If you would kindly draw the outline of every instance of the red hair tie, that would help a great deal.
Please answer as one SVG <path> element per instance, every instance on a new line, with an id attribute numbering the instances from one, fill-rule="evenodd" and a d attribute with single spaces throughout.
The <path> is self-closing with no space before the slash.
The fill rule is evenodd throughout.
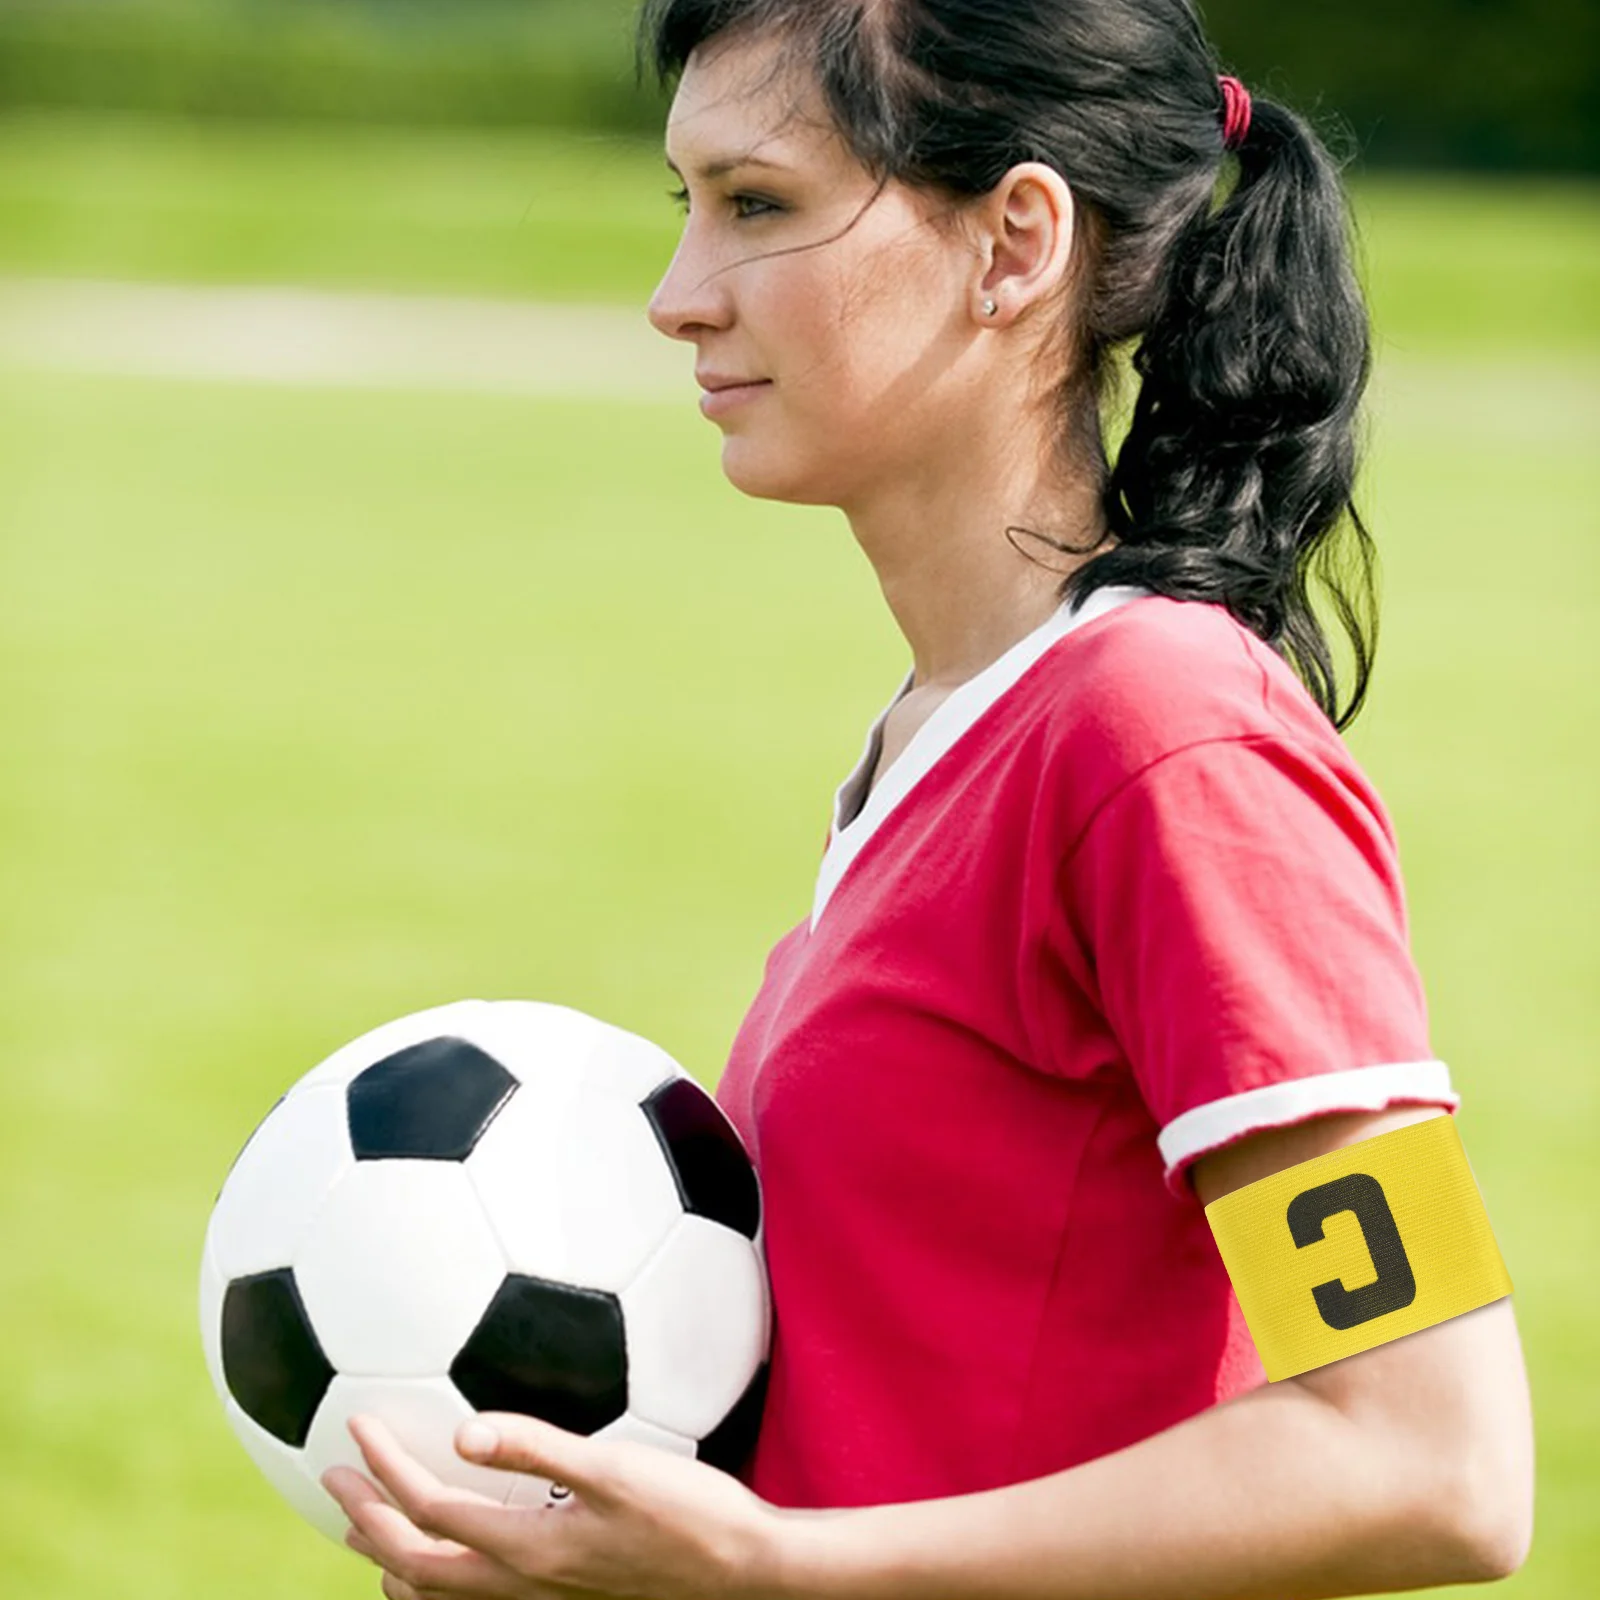
<path id="1" fill-rule="evenodd" d="M 1222 76 L 1218 79 L 1224 99 L 1223 138 L 1224 148 L 1235 151 L 1243 144 L 1251 122 L 1252 101 L 1248 91 L 1239 79 L 1231 76 Z"/>

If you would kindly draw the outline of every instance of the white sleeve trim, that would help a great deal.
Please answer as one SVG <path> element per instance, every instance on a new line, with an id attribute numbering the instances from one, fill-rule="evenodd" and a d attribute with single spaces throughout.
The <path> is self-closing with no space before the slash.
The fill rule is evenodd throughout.
<path id="1" fill-rule="evenodd" d="M 1256 1130 L 1290 1124 L 1315 1115 L 1340 1111 L 1380 1110 L 1396 1102 L 1441 1103 L 1455 1109 L 1459 1104 L 1445 1062 L 1435 1060 L 1393 1064 L 1381 1064 L 1290 1079 L 1204 1103 L 1176 1117 L 1159 1132 L 1158 1145 L 1169 1179 L 1176 1168 L 1198 1156 Z"/>

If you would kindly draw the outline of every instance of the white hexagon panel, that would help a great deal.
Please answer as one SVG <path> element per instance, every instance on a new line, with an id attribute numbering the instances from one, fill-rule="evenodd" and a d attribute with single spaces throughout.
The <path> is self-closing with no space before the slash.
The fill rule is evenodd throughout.
<path id="1" fill-rule="evenodd" d="M 670 1079 L 688 1077 L 683 1069 L 667 1052 L 641 1036 L 611 1025 L 602 1025 L 597 1033 L 588 1072 L 589 1081 L 597 1089 L 640 1104 Z"/>
<path id="2" fill-rule="evenodd" d="M 476 1413 L 445 1376 L 421 1379 L 355 1378 L 340 1375 L 334 1379 L 316 1415 L 303 1450 L 303 1470 L 317 1487 L 322 1473 L 339 1464 L 371 1475 L 347 1425 L 358 1414 L 380 1417 L 403 1447 L 435 1475 L 503 1504 L 521 1475 L 484 1466 L 461 1459 L 453 1445 L 456 1430 Z M 329 1505 L 340 1521 L 342 1538 L 343 1514 L 329 1496 Z"/>
<path id="3" fill-rule="evenodd" d="M 581 1011 L 553 1003 L 518 1000 L 487 1003 L 463 1026 L 463 1035 L 506 1067 L 521 1082 L 529 1084 L 574 1082 L 589 1077 L 591 1055 L 609 1028 Z"/>
<path id="4" fill-rule="evenodd" d="M 209 1240 L 203 1250 L 199 1298 L 200 1326 L 203 1353 L 208 1372 L 219 1395 L 227 1395 L 227 1385 L 224 1373 L 221 1340 L 221 1314 L 228 1281 L 217 1264 Z"/>
<path id="5" fill-rule="evenodd" d="M 459 1162 L 382 1160 L 358 1162 L 331 1193 L 293 1264 L 303 1304 L 322 1349 L 336 1371 L 360 1376 L 423 1377 L 444 1373 L 488 1307 L 506 1271 L 503 1254 L 464 1169 Z"/>
<path id="6" fill-rule="evenodd" d="M 585 1077 L 525 1082 L 481 1140 L 466 1166 L 514 1270 L 558 1282 L 616 1292 L 629 1282 L 683 1214 L 678 1188 L 651 1124 L 637 1103 L 606 1092 Z"/>
<path id="7" fill-rule="evenodd" d="M 208 1226 L 207 1243 L 225 1277 L 232 1278 L 287 1265 L 306 1235 L 317 1210 L 337 1182 L 355 1164 L 346 1130 L 342 1092 L 336 1089 L 321 1089 L 283 1097 L 252 1133 L 226 1178 Z"/>
<path id="8" fill-rule="evenodd" d="M 629 1410 L 642 1420 L 698 1440 L 709 1434 L 736 1405 L 765 1360 L 770 1340 L 770 1302 L 766 1274 L 752 1241 L 715 1221 L 686 1215 L 621 1298 L 628 1339 Z"/>

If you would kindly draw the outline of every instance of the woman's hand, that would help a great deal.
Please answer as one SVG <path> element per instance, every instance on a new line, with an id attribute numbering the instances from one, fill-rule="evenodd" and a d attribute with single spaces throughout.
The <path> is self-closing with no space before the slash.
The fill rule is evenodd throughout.
<path id="1" fill-rule="evenodd" d="M 576 1596 L 636 1597 L 640 1600 L 753 1600 L 768 1593 L 781 1515 L 734 1478 L 706 1464 L 634 1442 L 592 1440 L 529 1417 L 496 1413 L 463 1424 L 455 1440 L 460 1455 L 480 1464 L 538 1474 L 572 1490 L 561 1505 L 510 1509 L 472 1491 L 447 1486 L 412 1457 L 383 1425 L 372 1418 L 352 1418 L 350 1429 L 378 1486 L 350 1468 L 332 1468 L 321 1480 L 352 1521 L 346 1543 L 384 1569 L 383 1592 L 393 1600 L 465 1595 L 525 1600 L 570 1600 Z"/>

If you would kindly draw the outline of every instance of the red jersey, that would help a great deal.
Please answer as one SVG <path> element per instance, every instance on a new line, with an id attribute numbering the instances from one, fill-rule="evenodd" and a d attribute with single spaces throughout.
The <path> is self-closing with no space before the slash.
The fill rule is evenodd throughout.
<path id="1" fill-rule="evenodd" d="M 1121 590 L 1099 591 L 1076 613 L 1067 605 L 940 704 L 861 805 L 889 707 L 873 722 L 860 763 L 839 790 L 811 913 L 775 945 L 716 1092 L 760 1172 L 775 1334 L 762 1430 L 744 1481 L 779 1506 L 851 1506 L 970 1493 L 1052 1473 L 1139 1440 L 1265 1379 L 1187 1170 L 1196 1157 L 1252 1131 L 1338 1110 L 1457 1104 L 1445 1065 L 1431 1058 L 1422 991 L 1410 956 L 1395 841 L 1382 805 L 1335 731 L 1282 660 L 1220 608 Z"/>

